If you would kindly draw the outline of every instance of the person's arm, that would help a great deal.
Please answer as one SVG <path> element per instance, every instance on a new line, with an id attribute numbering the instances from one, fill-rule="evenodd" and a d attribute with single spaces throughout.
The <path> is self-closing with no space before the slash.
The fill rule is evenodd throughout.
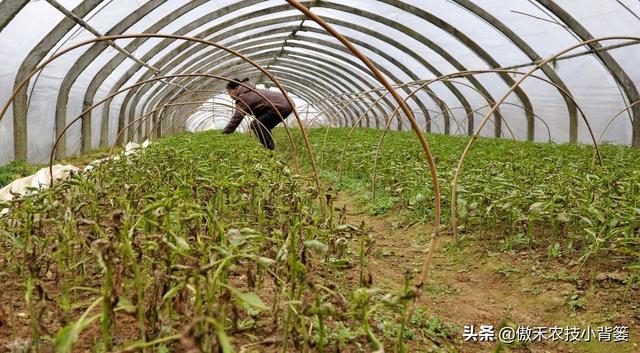
<path id="1" fill-rule="evenodd" d="M 222 132 L 224 134 L 230 134 L 234 132 L 243 120 L 245 116 L 245 112 L 247 111 L 246 106 L 242 101 L 238 100 L 236 103 L 236 109 L 234 114 Z"/>

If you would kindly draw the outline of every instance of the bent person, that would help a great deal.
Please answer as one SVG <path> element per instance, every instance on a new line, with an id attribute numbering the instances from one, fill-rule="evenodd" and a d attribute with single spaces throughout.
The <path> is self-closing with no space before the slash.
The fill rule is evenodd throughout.
<path id="1" fill-rule="evenodd" d="M 235 81 L 242 82 L 246 87 L 236 82 L 227 82 L 226 89 L 231 98 L 236 102 L 236 111 L 222 133 L 229 134 L 234 132 L 244 118 L 245 114 L 250 114 L 254 115 L 255 119 L 250 125 L 250 129 L 256 134 L 264 147 L 273 150 L 275 147 L 271 131 L 275 127 L 294 111 L 282 93 L 263 89 L 257 89 L 249 83 L 249 79 L 247 77 L 241 81 L 236 79 Z"/>

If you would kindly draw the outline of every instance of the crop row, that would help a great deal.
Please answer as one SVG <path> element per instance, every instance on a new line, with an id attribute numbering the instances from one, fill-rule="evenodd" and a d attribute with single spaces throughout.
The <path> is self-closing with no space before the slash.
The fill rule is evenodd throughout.
<path id="1" fill-rule="evenodd" d="M 480 138 L 464 163 L 458 189 L 456 210 L 461 232 L 482 233 L 486 238 L 498 240 L 501 247 L 507 250 L 546 248 L 551 256 L 579 256 L 583 261 L 600 259 L 602 254 L 622 259 L 624 264 L 633 269 L 638 269 L 640 254 L 640 166 L 640 150 L 622 146 L 602 145 L 603 167 L 593 162 L 594 152 L 592 146 L 571 144 L 545 144 Z M 433 187 L 426 161 L 417 139 L 412 132 L 389 132 L 381 145 L 380 154 L 376 152 L 383 131 L 371 129 L 331 129 L 327 135 L 325 129 L 313 129 L 310 134 L 318 162 L 322 167 L 322 173 L 345 188 L 359 190 L 362 202 L 372 213 L 383 213 L 393 208 L 404 212 L 410 222 L 431 222 L 434 217 Z M 451 212 L 450 207 L 452 182 L 458 160 L 469 138 L 438 135 L 427 135 L 435 157 L 442 195 L 443 219 L 450 226 Z M 376 169 L 375 200 L 371 183 Z M 282 135 L 281 144 L 287 144 Z"/>
<path id="2" fill-rule="evenodd" d="M 266 150 L 241 135 L 223 136 L 216 132 L 166 138 L 138 154 L 102 163 L 91 172 L 80 174 L 39 193 L 1 206 L 11 210 L 0 224 L 0 256 L 3 268 L 0 279 L 9 286 L 0 296 L 1 302 L 17 304 L 0 308 L 9 320 L 2 323 L 10 337 L 28 338 L 33 351 L 85 349 L 96 351 L 128 350 L 159 351 L 231 352 L 243 347 L 278 346 L 277 351 L 324 351 L 326 346 L 370 345 L 375 349 L 396 342 L 399 353 L 404 351 L 404 337 L 412 333 L 401 320 L 414 293 L 408 283 L 396 292 L 386 293 L 367 288 L 365 250 L 372 241 L 362 229 L 338 223 L 331 208 L 320 208 L 318 191 L 308 176 L 296 174 L 283 157 Z M 371 324 L 373 312 L 385 308 L 389 310 L 395 329 L 382 332 Z M 331 196 L 321 195 L 331 203 Z"/>

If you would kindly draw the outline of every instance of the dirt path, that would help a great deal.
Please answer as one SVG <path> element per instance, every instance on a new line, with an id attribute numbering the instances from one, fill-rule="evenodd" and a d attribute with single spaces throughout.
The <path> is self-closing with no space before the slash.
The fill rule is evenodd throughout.
<path id="1" fill-rule="evenodd" d="M 629 343 L 600 343 L 595 336 L 590 343 L 567 343 L 564 335 L 559 341 L 530 342 L 509 346 L 503 352 L 550 352 L 559 353 L 606 352 L 625 353 L 640 352 L 639 342 L 640 334 L 640 292 L 636 286 L 630 288 L 624 298 L 625 286 L 606 280 L 597 284 L 598 290 L 571 274 L 575 264 L 565 264 L 557 261 L 548 262 L 546 254 L 501 252 L 489 245 L 483 246 L 479 240 L 467 240 L 456 246 L 451 238 L 445 235 L 441 238 L 419 305 L 425 311 L 459 327 L 458 339 L 455 345 L 460 352 L 492 352 L 497 343 L 463 342 L 462 333 L 464 325 L 491 325 L 497 327 L 503 323 L 531 327 L 574 326 L 596 330 L 600 326 L 630 326 Z M 373 236 L 376 244 L 368 263 L 373 279 L 373 286 L 390 289 L 401 287 L 405 271 L 420 268 L 432 229 L 429 225 L 404 225 L 401 216 L 392 212 L 384 216 L 371 216 L 361 211 L 354 201 L 356 197 L 341 191 L 334 207 L 347 209 L 346 222 L 357 226 L 363 222 Z"/>

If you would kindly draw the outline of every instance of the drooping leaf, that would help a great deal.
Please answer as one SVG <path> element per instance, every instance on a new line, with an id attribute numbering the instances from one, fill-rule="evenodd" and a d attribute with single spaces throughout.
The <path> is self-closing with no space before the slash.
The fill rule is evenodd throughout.
<path id="1" fill-rule="evenodd" d="M 128 298 L 121 296 L 118 299 L 118 303 L 115 309 L 117 311 L 121 310 L 131 314 L 136 312 L 136 308 Z"/>
<path id="2" fill-rule="evenodd" d="M 178 236 L 174 236 L 176 243 L 177 248 L 182 251 L 188 251 L 190 250 L 190 246 L 188 242 L 182 237 Z"/>
<path id="3" fill-rule="evenodd" d="M 253 308 L 258 310 L 265 311 L 269 310 L 269 309 L 263 302 L 260 298 L 259 296 L 252 292 L 247 292 L 243 293 L 239 292 L 237 294 L 237 298 L 243 303 L 248 305 Z"/>
<path id="4" fill-rule="evenodd" d="M 170 300 L 178 294 L 183 288 L 183 284 L 181 283 L 169 289 L 165 294 L 162 299 L 162 302 L 165 302 Z"/>
<path id="5" fill-rule="evenodd" d="M 325 255 L 328 251 L 329 250 L 329 246 L 323 243 L 318 240 L 310 240 L 304 242 L 305 247 L 309 249 L 317 255 L 321 256 Z"/>
<path id="6" fill-rule="evenodd" d="M 268 268 L 272 266 L 276 261 L 272 259 L 266 257 L 260 256 L 258 256 L 257 261 L 258 264 L 263 267 Z"/>
<path id="7" fill-rule="evenodd" d="M 72 350 L 73 344 L 75 344 L 79 337 L 81 332 L 94 321 L 102 316 L 101 313 L 92 317 L 87 317 L 90 312 L 102 301 L 101 297 L 90 305 L 83 314 L 80 319 L 64 327 L 55 335 L 54 344 L 56 353 L 70 353 Z"/>

